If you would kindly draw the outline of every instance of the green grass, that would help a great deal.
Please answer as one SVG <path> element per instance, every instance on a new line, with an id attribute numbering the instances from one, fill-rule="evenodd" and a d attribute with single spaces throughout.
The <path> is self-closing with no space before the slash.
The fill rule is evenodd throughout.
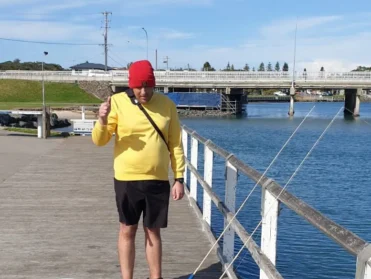
<path id="1" fill-rule="evenodd" d="M 31 108 L 41 108 L 42 104 L 42 83 L 38 81 L 10 80 L 0 80 L 0 109 Z M 45 82 L 45 104 L 53 107 L 62 107 L 74 105 L 83 105 L 100 104 L 101 100 L 87 93 L 78 86 L 79 85 L 68 83 L 59 83 Z"/>
<path id="2" fill-rule="evenodd" d="M 37 129 L 21 128 L 5 127 L 7 128 L 3 128 L 3 130 L 14 132 L 16 132 L 28 134 L 37 135 Z M 52 131 L 50 133 L 51 136 L 61 136 L 62 134 L 62 132 L 58 132 Z"/>

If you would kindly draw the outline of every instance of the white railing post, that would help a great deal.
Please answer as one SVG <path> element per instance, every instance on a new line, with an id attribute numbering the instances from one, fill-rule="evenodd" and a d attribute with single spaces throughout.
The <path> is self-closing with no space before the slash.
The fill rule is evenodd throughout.
<path id="1" fill-rule="evenodd" d="M 213 153 L 207 145 L 208 141 L 205 143 L 204 152 L 204 179 L 207 184 L 212 188 L 212 184 L 213 164 L 214 155 Z M 210 227 L 211 225 L 211 199 L 208 193 L 204 190 L 203 193 L 203 219 L 207 222 Z"/>
<path id="2" fill-rule="evenodd" d="M 191 133 L 191 163 L 193 167 L 197 170 L 198 158 L 198 140 L 193 137 Z M 197 177 L 191 171 L 190 184 L 190 195 L 197 203 Z"/>
<path id="3" fill-rule="evenodd" d="M 81 108 L 82 116 L 82 120 L 85 120 L 85 106 L 82 106 Z"/>
<path id="4" fill-rule="evenodd" d="M 262 251 L 275 266 L 276 263 L 276 254 L 277 232 L 277 228 L 279 209 L 279 202 L 266 188 L 267 184 L 271 182 L 271 180 L 267 180 L 269 181 L 263 186 L 262 193 L 262 224 L 261 243 L 261 247 Z M 267 275 L 265 274 L 263 270 L 260 270 L 260 279 L 268 279 Z"/>
<path id="5" fill-rule="evenodd" d="M 231 213 L 235 213 L 236 188 L 238 175 L 237 169 L 228 161 L 232 155 L 229 155 L 226 160 L 226 176 L 225 181 L 226 179 L 225 200 L 225 204 L 228 209 Z M 223 255 L 227 264 L 233 261 L 234 255 L 234 243 L 235 233 L 233 227 L 229 226 L 224 235 L 223 244 Z M 225 217 L 224 222 L 224 228 L 229 224 Z"/>
<path id="6" fill-rule="evenodd" d="M 371 279 L 371 244 L 369 244 L 359 253 L 357 257 L 356 272 L 355 279 Z"/>
<path id="7" fill-rule="evenodd" d="M 188 159 L 188 134 L 183 128 L 182 130 L 182 140 L 184 156 Z M 185 164 L 184 176 L 184 180 L 186 186 L 187 184 L 187 164 Z"/>

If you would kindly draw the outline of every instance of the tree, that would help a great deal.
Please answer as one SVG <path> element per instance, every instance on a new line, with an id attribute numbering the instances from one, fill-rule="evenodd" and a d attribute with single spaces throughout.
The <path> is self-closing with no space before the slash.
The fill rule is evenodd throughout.
<path id="1" fill-rule="evenodd" d="M 265 67 L 263 62 L 262 61 L 259 67 L 258 71 L 265 71 Z"/>
<path id="2" fill-rule="evenodd" d="M 371 67 L 362 66 L 358 66 L 356 69 L 352 70 L 352 72 L 359 71 L 371 71 Z"/>
<path id="3" fill-rule="evenodd" d="M 250 69 L 248 64 L 246 62 L 244 69 L 242 70 L 246 71 L 249 71 Z"/>
<path id="4" fill-rule="evenodd" d="M 287 72 L 288 70 L 289 72 L 289 67 L 287 63 L 285 62 L 283 66 L 282 70 Z"/>
<path id="5" fill-rule="evenodd" d="M 320 70 L 322 73 L 324 71 L 324 67 L 322 66 Z"/>
<path id="6" fill-rule="evenodd" d="M 212 67 L 211 66 L 209 62 L 205 62 L 203 66 L 202 71 L 214 71 L 216 70 Z"/>
<path id="7" fill-rule="evenodd" d="M 231 68 L 230 70 L 232 71 L 235 71 L 234 65 L 232 63 Z"/>
<path id="8" fill-rule="evenodd" d="M 256 71 L 254 66 L 252 70 L 254 73 Z"/>
<path id="9" fill-rule="evenodd" d="M 278 61 L 275 66 L 275 71 L 280 71 L 280 65 Z"/>
<path id="10" fill-rule="evenodd" d="M 225 69 L 223 70 L 226 71 L 230 71 L 231 69 L 231 68 L 229 61 Z"/>
<path id="11" fill-rule="evenodd" d="M 272 67 L 271 62 L 269 62 L 267 67 L 267 71 L 272 71 Z"/>
<path id="12" fill-rule="evenodd" d="M 2 63 L 0 63 L 0 70 L 24 70 L 41 71 L 42 67 L 42 62 L 37 61 L 35 62 L 23 62 L 21 63 L 19 59 L 15 59 L 12 61 L 6 61 Z M 44 63 L 44 70 L 49 71 L 62 71 L 64 70 L 62 66 L 57 64 L 49 63 Z"/>

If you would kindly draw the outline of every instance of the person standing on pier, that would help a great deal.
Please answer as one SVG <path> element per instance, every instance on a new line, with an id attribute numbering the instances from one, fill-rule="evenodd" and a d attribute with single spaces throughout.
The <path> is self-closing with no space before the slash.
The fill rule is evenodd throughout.
<path id="1" fill-rule="evenodd" d="M 183 175 L 185 168 L 185 163 L 182 143 L 181 128 L 175 104 L 167 96 L 153 91 L 156 84 L 153 68 L 149 61 L 142 60 L 131 64 L 129 71 L 129 89 L 125 92 L 116 94 L 109 98 L 100 106 L 99 117 L 92 132 L 92 139 L 95 145 L 102 146 L 107 144 L 115 132 L 114 159 L 114 186 L 116 197 L 116 202 L 120 225 L 118 245 L 119 257 L 123 279 L 132 279 L 134 271 L 135 249 L 135 237 L 141 215 L 143 212 L 143 225 L 145 233 L 145 240 L 146 258 L 149 266 L 151 279 L 162 279 L 162 243 L 160 230 L 168 226 L 168 213 L 170 194 L 174 200 L 181 200 L 184 195 Z M 176 182 L 170 188 L 169 177 L 169 168 L 170 162 Z"/>

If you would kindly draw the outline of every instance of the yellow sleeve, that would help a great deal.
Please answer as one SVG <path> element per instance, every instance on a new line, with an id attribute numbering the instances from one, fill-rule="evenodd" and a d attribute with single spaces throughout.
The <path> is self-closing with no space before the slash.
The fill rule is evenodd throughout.
<path id="1" fill-rule="evenodd" d="M 99 146 L 103 146 L 107 144 L 110 140 L 112 136 L 112 134 L 116 131 L 117 123 L 117 115 L 115 103 L 112 97 L 111 99 L 111 110 L 108 116 L 107 123 L 107 125 L 101 125 L 99 121 L 97 121 L 93 129 L 92 134 L 92 140 L 95 145 Z"/>
<path id="2" fill-rule="evenodd" d="M 185 169 L 184 150 L 183 152 L 182 138 L 181 127 L 177 111 L 175 104 L 171 102 L 171 112 L 169 129 L 168 142 L 169 147 L 170 151 L 171 164 L 174 174 L 174 178 L 183 178 Z"/>

